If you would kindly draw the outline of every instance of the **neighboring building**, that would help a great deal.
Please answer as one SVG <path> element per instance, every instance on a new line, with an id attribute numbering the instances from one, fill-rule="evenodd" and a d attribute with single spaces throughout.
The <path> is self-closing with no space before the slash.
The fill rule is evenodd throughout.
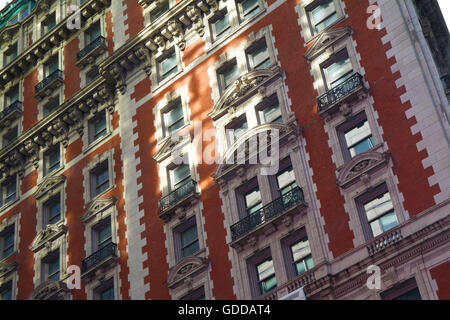
<path id="1" fill-rule="evenodd" d="M 0 299 L 282 299 L 302 287 L 307 299 L 450 299 L 450 262 L 449 33 L 435 0 L 378 0 L 178 0 L 71 0 L 15 0 L 0 12 Z M 270 157 L 279 149 L 275 172 L 265 175 L 270 166 L 252 162 L 255 150 L 240 151 L 257 144 L 260 156 L 267 153 L 265 140 L 272 142 Z M 69 290 L 66 283 L 72 264 L 81 267 L 82 288 Z M 369 289 L 366 284 L 374 265 L 381 269 L 381 289 Z M 217 165 L 202 155 L 222 156 L 228 162 Z M 382 20 L 379 26 L 372 8 L 378 4 Z M 74 17 L 69 14 L 69 4 L 80 6 Z M 243 154 L 245 162 L 230 161 Z"/>

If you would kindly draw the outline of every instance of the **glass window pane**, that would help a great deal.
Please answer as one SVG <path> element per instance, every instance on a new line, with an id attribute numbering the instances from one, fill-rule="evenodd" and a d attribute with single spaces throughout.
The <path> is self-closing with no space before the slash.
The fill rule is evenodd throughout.
<path id="1" fill-rule="evenodd" d="M 214 25 L 216 36 L 218 38 L 220 36 L 225 34 L 229 29 L 229 18 L 228 14 L 225 14 L 223 17 L 215 22 Z"/>
<path id="2" fill-rule="evenodd" d="M 351 76 L 353 70 L 352 67 L 350 59 L 348 57 L 340 61 L 336 62 L 327 68 L 326 69 L 326 73 L 329 85 L 332 88 L 338 85 L 344 81 L 350 76 Z"/>
<path id="3" fill-rule="evenodd" d="M 184 124 L 184 120 L 183 109 L 181 103 L 174 108 L 165 114 L 167 127 L 170 134 L 174 132 L 178 129 L 182 127 Z"/>
<path id="4" fill-rule="evenodd" d="M 233 64 L 233 65 L 226 69 L 223 74 L 223 79 L 225 88 L 226 88 L 232 84 L 237 78 L 238 74 L 238 69 L 236 64 Z"/>
<path id="5" fill-rule="evenodd" d="M 184 247 L 194 241 L 197 240 L 197 229 L 196 225 L 195 225 L 191 227 L 182 232 L 181 237 L 182 246 Z"/>
<path id="6" fill-rule="evenodd" d="M 234 141 L 238 140 L 240 137 L 244 135 L 248 128 L 248 124 L 249 123 L 245 122 L 241 124 L 241 126 L 234 129 Z"/>
<path id="7" fill-rule="evenodd" d="M 247 208 L 251 208 L 261 203 L 261 198 L 260 191 L 258 188 L 250 192 L 245 195 L 245 200 L 246 206 Z"/>
<path id="8" fill-rule="evenodd" d="M 184 164 L 179 166 L 172 170 L 172 184 L 174 189 L 175 189 L 179 187 L 185 183 L 188 178 L 190 178 L 190 168 L 188 164 Z"/>
<path id="9" fill-rule="evenodd" d="M 174 52 L 173 54 L 169 56 L 160 62 L 161 74 L 161 76 L 163 79 L 174 73 L 178 70 L 177 66 L 177 62 L 176 55 Z"/>
<path id="10" fill-rule="evenodd" d="M 273 289 L 277 286 L 276 277 L 274 276 L 270 278 L 269 278 L 261 283 L 261 294 L 268 292 Z"/>
<path id="11" fill-rule="evenodd" d="M 199 251 L 199 245 L 198 241 L 196 241 L 191 244 L 183 248 L 182 252 L 182 256 L 185 257 L 191 256 L 192 255 Z"/>
<path id="12" fill-rule="evenodd" d="M 48 215 L 49 213 L 48 222 L 50 224 L 54 224 L 60 220 L 60 216 L 61 210 L 60 202 L 59 200 L 55 202 L 48 207 Z"/>
<path id="13" fill-rule="evenodd" d="M 310 269 L 314 268 L 314 264 L 313 261 L 312 256 L 310 256 L 306 258 L 305 261 L 306 265 L 308 270 L 312 270 Z"/>
<path id="14" fill-rule="evenodd" d="M 313 25 L 316 32 L 319 32 L 337 20 L 337 15 L 335 6 L 333 0 L 329 0 L 314 8 L 311 12 L 311 21 Z"/>
<path id="15" fill-rule="evenodd" d="M 242 11 L 244 16 L 244 19 L 248 19 L 252 17 L 259 12 L 259 9 L 258 0 L 244 0 L 241 4 Z"/>
<path id="16" fill-rule="evenodd" d="M 100 300 L 114 300 L 114 287 L 112 286 L 108 288 L 103 290 L 100 294 Z"/>
<path id="17" fill-rule="evenodd" d="M 292 168 L 290 168 L 288 169 L 283 171 L 277 175 L 277 180 L 279 189 L 283 189 L 287 186 L 291 187 L 286 191 L 288 191 L 293 188 L 296 184 L 295 183 L 295 177 L 294 172 Z"/>
<path id="18" fill-rule="evenodd" d="M 97 194 L 101 193 L 109 187 L 109 174 L 108 170 L 105 170 L 105 169 L 100 172 L 96 174 L 96 188 Z"/>
<path id="19" fill-rule="evenodd" d="M 111 242 L 112 236 L 111 228 L 111 224 L 108 223 L 100 228 L 98 231 L 98 243 L 99 247 L 101 244 L 102 246 Z"/>
<path id="20" fill-rule="evenodd" d="M 258 280 L 263 280 L 269 277 L 275 273 L 274 267 L 272 259 L 270 259 L 261 263 L 256 266 L 257 268 Z"/>
<path id="21" fill-rule="evenodd" d="M 371 136 L 371 132 L 369 124 L 367 120 L 365 120 L 354 127 L 346 131 L 344 134 L 345 139 L 348 147 L 352 146 L 363 139 L 368 137 Z"/>
<path id="22" fill-rule="evenodd" d="M 161 6 L 151 11 L 150 16 L 151 21 L 153 22 L 169 10 L 169 1 L 165 1 L 160 5 Z"/>
<path id="23" fill-rule="evenodd" d="M 367 215 L 369 221 L 370 221 L 376 218 L 393 209 L 393 205 L 390 196 L 389 192 L 387 192 L 382 195 L 364 204 L 364 209 Z"/>
<path id="24" fill-rule="evenodd" d="M 399 296 L 392 300 L 422 300 L 421 297 L 420 293 L 417 287 L 406 293 Z"/>
<path id="25" fill-rule="evenodd" d="M 364 152 L 369 150 L 374 147 L 374 141 L 372 136 L 371 136 L 367 138 L 358 143 L 351 148 L 349 149 L 351 157 L 352 156 L 353 157 Z"/>
<path id="26" fill-rule="evenodd" d="M 268 107 L 263 110 L 264 119 L 265 123 L 282 123 L 282 116 L 280 107 L 278 102 Z"/>
<path id="27" fill-rule="evenodd" d="M 386 214 L 380 218 L 380 222 L 383 232 L 385 232 L 397 226 L 398 224 L 397 216 L 396 215 L 395 211 L 393 211 Z"/>
<path id="28" fill-rule="evenodd" d="M 304 258 L 309 255 L 311 254 L 311 252 L 308 240 L 302 240 L 298 242 L 291 246 L 291 251 L 294 262 Z"/>
<path id="29" fill-rule="evenodd" d="M 3 301 L 12 300 L 12 290 L 13 289 L 9 288 L 1 292 L 0 293 L 0 300 Z"/>
<path id="30" fill-rule="evenodd" d="M 334 23 L 336 20 L 337 22 L 338 16 L 336 12 L 321 22 L 316 25 L 315 28 L 316 32 L 319 32 L 323 30 Z"/>

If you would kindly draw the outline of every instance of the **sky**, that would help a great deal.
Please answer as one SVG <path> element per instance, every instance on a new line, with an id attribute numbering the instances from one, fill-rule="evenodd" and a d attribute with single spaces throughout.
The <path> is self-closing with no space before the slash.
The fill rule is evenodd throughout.
<path id="1" fill-rule="evenodd" d="M 441 6 L 441 10 L 444 16 L 444 18 L 446 21 L 447 25 L 449 28 L 450 30 L 450 0 L 438 0 L 439 5 Z M 6 4 L 6 2 L 10 2 L 14 0 L 0 0 L 0 11 Z M 397 0 L 393 0 L 391 1 L 395 1 Z"/>

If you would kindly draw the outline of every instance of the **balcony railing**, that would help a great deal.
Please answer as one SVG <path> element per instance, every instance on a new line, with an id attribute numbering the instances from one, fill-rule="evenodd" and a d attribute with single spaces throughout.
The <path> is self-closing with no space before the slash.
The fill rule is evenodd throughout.
<path id="1" fill-rule="evenodd" d="M 105 261 L 111 258 L 117 257 L 117 245 L 114 243 L 109 243 L 82 261 L 82 273 L 85 273 L 91 270 Z"/>
<path id="2" fill-rule="evenodd" d="M 377 237 L 370 242 L 367 246 L 368 252 L 371 256 L 401 241 L 403 237 L 402 236 L 400 227 L 396 227 L 396 228 L 390 230 Z"/>
<path id="3" fill-rule="evenodd" d="M 324 94 L 317 98 L 319 113 L 322 113 L 351 95 L 353 93 L 360 89 L 364 88 L 363 77 L 358 73 L 354 73 L 352 76 L 339 85 L 329 90 Z"/>
<path id="4" fill-rule="evenodd" d="M 47 90 L 44 89 L 53 89 L 55 84 L 58 84 L 58 86 L 63 83 L 63 73 L 61 70 L 57 69 L 35 86 L 35 96 L 37 96 L 42 97 L 42 93 Z"/>
<path id="5" fill-rule="evenodd" d="M 2 128 L 5 121 L 6 121 L 11 118 L 15 118 L 22 113 L 22 102 L 18 101 L 15 101 L 10 105 L 2 111 L 0 113 L 0 128 Z"/>
<path id="6" fill-rule="evenodd" d="M 304 203 L 304 197 L 302 189 L 298 187 L 296 187 L 291 190 L 282 196 L 273 201 L 256 212 L 255 212 L 236 223 L 231 226 L 232 242 L 247 234 L 259 226 L 263 224 L 267 221 L 279 215 L 284 212 L 288 209 L 300 203 Z"/>
<path id="7" fill-rule="evenodd" d="M 194 194 L 196 189 L 195 186 L 196 186 L 196 182 L 192 180 L 189 180 L 189 181 L 170 193 L 166 196 L 161 198 L 159 201 L 159 211 L 160 215 L 178 203 L 192 194 Z"/>
<path id="8" fill-rule="evenodd" d="M 90 53 L 92 52 L 97 48 L 101 47 L 106 48 L 106 40 L 103 36 L 99 36 L 84 48 L 77 54 L 77 60 L 79 61 L 85 57 Z"/>

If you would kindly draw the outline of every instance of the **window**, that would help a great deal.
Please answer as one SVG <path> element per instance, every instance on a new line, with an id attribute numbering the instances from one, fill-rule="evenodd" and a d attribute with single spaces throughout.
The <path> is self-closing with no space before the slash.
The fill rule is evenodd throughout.
<path id="1" fill-rule="evenodd" d="M 56 16 L 55 12 L 54 12 L 50 14 L 48 18 L 41 22 L 41 36 L 43 36 L 51 30 L 56 26 Z"/>
<path id="2" fill-rule="evenodd" d="M 291 279 L 305 272 L 314 268 L 314 264 L 308 239 L 306 233 L 305 228 L 297 231 L 291 235 L 285 238 L 281 241 L 283 252 L 287 273 L 288 278 Z"/>
<path id="3" fill-rule="evenodd" d="M 107 130 L 106 115 L 105 111 L 100 111 L 94 118 L 90 119 L 88 124 L 89 138 L 89 143 L 96 141 L 107 134 Z"/>
<path id="4" fill-rule="evenodd" d="M 110 279 L 104 282 L 96 288 L 94 290 L 94 299 L 97 300 L 114 300 L 114 285 L 113 278 Z"/>
<path id="5" fill-rule="evenodd" d="M 111 223 L 110 218 L 108 218 L 103 221 L 93 228 L 93 250 L 94 252 L 99 250 L 103 248 L 109 244 L 112 243 L 112 236 Z"/>
<path id="6" fill-rule="evenodd" d="M 150 18 L 151 22 L 154 22 L 156 20 L 169 10 L 170 6 L 169 0 L 165 0 L 167 1 L 161 1 L 161 4 L 154 9 L 150 12 Z"/>
<path id="7" fill-rule="evenodd" d="M 180 298 L 180 300 L 205 300 L 205 290 L 203 286 L 197 289 L 196 289 L 190 293 Z"/>
<path id="8" fill-rule="evenodd" d="M 98 38 L 101 36 L 101 29 L 100 22 L 99 20 L 94 23 L 86 30 L 84 34 L 85 46 L 88 46 Z"/>
<path id="9" fill-rule="evenodd" d="M 61 164 L 60 157 L 60 146 L 56 145 L 44 153 L 44 176 L 45 176 L 60 168 Z"/>
<path id="10" fill-rule="evenodd" d="M 282 115 L 280 106 L 277 95 L 275 94 L 274 94 L 266 100 L 259 106 L 256 108 L 259 110 L 258 115 L 261 123 L 283 123 Z"/>
<path id="11" fill-rule="evenodd" d="M 12 300 L 12 281 L 10 281 L 1 286 L 0 289 L 0 301 Z"/>
<path id="12" fill-rule="evenodd" d="M 48 59 L 44 64 L 44 76 L 46 77 L 48 77 L 52 74 L 59 69 L 58 54 L 56 54 Z"/>
<path id="13" fill-rule="evenodd" d="M 59 95 L 58 95 L 54 97 L 49 99 L 49 100 L 43 107 L 43 115 L 44 117 L 48 115 L 58 108 L 60 104 L 60 102 Z"/>
<path id="14" fill-rule="evenodd" d="M 347 52 L 345 49 L 337 53 L 335 58 L 327 61 L 322 67 L 323 72 L 327 88 L 331 89 L 339 85 L 353 75 L 353 68 Z"/>
<path id="15" fill-rule="evenodd" d="M 282 196 L 289 192 L 293 189 L 297 187 L 297 184 L 295 178 L 294 172 L 292 166 L 290 166 L 285 169 L 279 172 L 276 176 L 278 191 L 279 195 Z"/>
<path id="16" fill-rule="evenodd" d="M 159 59 L 157 63 L 158 67 L 158 76 L 160 81 L 161 81 L 167 78 L 171 75 L 176 73 L 178 70 L 178 66 L 176 54 L 174 49 L 171 49 L 168 54 Z"/>
<path id="17" fill-rule="evenodd" d="M 368 238 L 375 237 L 393 228 L 398 225 L 398 221 L 389 192 L 386 185 L 384 183 L 368 193 L 361 196 L 358 200 L 359 206 L 362 213 L 366 231 Z"/>
<path id="18" fill-rule="evenodd" d="M 273 261 L 270 252 L 270 248 L 267 248 L 249 259 L 247 263 L 248 270 L 250 283 L 253 297 L 256 298 L 276 288 L 277 284 L 275 270 Z"/>
<path id="19" fill-rule="evenodd" d="M 17 180 L 15 176 L 12 177 L 4 181 L 1 185 L 1 190 L 0 207 L 9 203 L 15 200 L 17 196 Z"/>
<path id="20" fill-rule="evenodd" d="M 3 135 L 2 140 L 2 147 L 4 148 L 10 144 L 15 141 L 18 136 L 18 128 L 19 127 L 15 126 L 14 127 L 10 129 Z"/>
<path id="21" fill-rule="evenodd" d="M 396 285 L 392 288 L 380 294 L 382 300 L 422 300 L 421 295 L 416 282 L 414 278 L 410 278 L 412 279 L 407 280 L 402 283 Z"/>
<path id="22" fill-rule="evenodd" d="M 86 85 L 88 85 L 96 79 L 97 79 L 99 75 L 99 71 L 97 66 L 94 67 L 86 73 Z"/>
<path id="23" fill-rule="evenodd" d="M 259 1 L 257 0 L 244 0 L 238 2 L 239 13 L 242 20 L 247 20 L 259 13 L 260 11 Z"/>
<path id="24" fill-rule="evenodd" d="M 110 183 L 108 165 L 108 161 L 105 161 L 95 168 L 90 172 L 91 184 L 91 197 L 93 198 L 106 190 L 110 187 Z"/>
<path id="25" fill-rule="evenodd" d="M 19 100 L 19 87 L 16 85 L 5 94 L 4 107 L 5 108 L 9 107 L 10 106 L 14 103 Z"/>
<path id="26" fill-rule="evenodd" d="M 248 192 L 244 195 L 246 214 L 251 215 L 256 212 L 257 212 L 261 209 L 262 205 L 261 195 L 260 192 L 259 187 L 257 187 L 252 190 Z"/>
<path id="27" fill-rule="evenodd" d="M 43 261 L 42 268 L 43 275 L 42 277 L 43 281 L 46 281 L 51 280 L 56 281 L 60 280 L 60 259 L 59 250 L 58 250 L 51 253 L 42 260 Z"/>
<path id="28" fill-rule="evenodd" d="M 61 219 L 61 199 L 60 194 L 58 194 L 50 199 L 44 203 L 43 208 L 43 223 L 44 229 L 47 225 L 51 224 L 55 224 L 58 223 Z"/>
<path id="29" fill-rule="evenodd" d="M 186 221 L 186 222 L 179 226 L 174 229 L 174 235 L 175 253 L 177 262 L 183 258 L 191 256 L 198 252 L 200 248 L 195 217 L 192 217 Z"/>
<path id="30" fill-rule="evenodd" d="M 231 27 L 229 17 L 229 15 L 226 10 L 222 10 L 224 11 L 220 12 L 210 20 L 210 23 L 213 37 L 214 41 L 218 40 L 218 39 L 227 35 L 231 32 Z"/>
<path id="31" fill-rule="evenodd" d="M 238 78 L 239 74 L 237 64 L 235 59 L 233 59 L 233 60 L 227 63 L 217 71 L 217 74 L 219 79 L 221 91 L 222 93 Z"/>
<path id="32" fill-rule="evenodd" d="M 170 191 L 171 190 L 175 190 L 179 188 L 188 182 L 191 178 L 190 168 L 188 164 L 183 164 L 169 170 Z"/>
<path id="33" fill-rule="evenodd" d="M 17 57 L 18 53 L 18 47 L 17 42 L 9 46 L 9 50 L 5 51 L 3 61 L 3 66 L 5 66 L 15 59 Z"/>
<path id="34" fill-rule="evenodd" d="M 253 46 L 249 49 L 247 50 L 247 54 L 250 66 L 248 67 L 253 70 L 257 70 L 264 69 L 270 66 L 271 63 L 269 51 L 266 42 L 266 41 L 263 37 L 263 39 L 259 41 Z"/>
<path id="35" fill-rule="evenodd" d="M 228 140 L 228 142 L 230 146 L 241 137 L 243 136 L 248 129 L 248 124 L 245 115 L 234 121 L 225 127 Z"/>
<path id="36" fill-rule="evenodd" d="M 374 141 L 369 124 L 367 120 L 364 111 L 351 119 L 339 127 L 338 128 L 338 134 L 340 138 L 341 143 L 343 146 L 344 159 L 349 160 L 353 157 L 357 155 L 367 151 L 373 148 L 375 144 Z"/>
<path id="37" fill-rule="evenodd" d="M 322 0 L 320 1 L 316 1 L 314 6 L 309 9 L 307 9 L 311 27 L 312 29 L 312 33 L 315 34 L 320 32 L 338 20 L 338 15 L 336 9 L 335 4 L 333 0 Z"/>
<path id="38" fill-rule="evenodd" d="M 177 101 L 175 104 L 171 105 L 167 111 L 163 112 L 164 123 L 165 131 L 165 135 L 167 136 L 172 134 L 182 127 L 185 123 L 183 111 L 183 107 L 181 101 Z"/>
<path id="39" fill-rule="evenodd" d="M 16 226 L 12 225 L 6 228 L 0 235 L 0 259 L 4 259 L 8 257 L 14 252 L 15 234 L 15 227 Z"/>

